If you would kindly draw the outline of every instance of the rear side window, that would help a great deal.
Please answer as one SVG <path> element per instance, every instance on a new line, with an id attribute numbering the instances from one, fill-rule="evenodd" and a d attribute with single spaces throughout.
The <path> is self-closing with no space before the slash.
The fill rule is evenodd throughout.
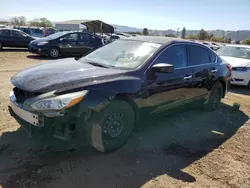
<path id="1" fill-rule="evenodd" d="M 199 65 L 204 64 L 211 63 L 210 56 L 210 55 L 207 49 L 194 45 L 189 45 L 189 49 L 190 59 L 190 64 L 193 65 Z"/>
<path id="2" fill-rule="evenodd" d="M 216 57 L 215 53 L 211 52 L 210 53 L 210 58 L 212 63 L 216 61 Z"/>
<path id="3" fill-rule="evenodd" d="M 11 34 L 10 30 L 2 30 L 1 36 L 11 36 Z"/>
<path id="4" fill-rule="evenodd" d="M 168 48 L 156 59 L 155 63 L 165 63 L 174 65 L 174 68 L 179 68 L 186 67 L 187 65 L 187 61 L 186 46 L 181 44 L 179 45 L 175 45 Z"/>

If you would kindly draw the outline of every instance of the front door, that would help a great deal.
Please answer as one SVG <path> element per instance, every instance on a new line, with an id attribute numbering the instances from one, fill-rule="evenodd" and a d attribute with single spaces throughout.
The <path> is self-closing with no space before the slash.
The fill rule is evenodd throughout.
<path id="1" fill-rule="evenodd" d="M 30 41 L 30 39 L 27 35 L 27 37 L 23 34 L 21 32 L 12 30 L 13 45 L 11 46 L 20 47 L 25 47 L 27 48 Z"/>
<path id="2" fill-rule="evenodd" d="M 77 43 L 79 39 L 79 34 L 77 33 L 70 33 L 72 34 L 68 34 L 59 39 L 59 45 L 58 45 L 60 49 L 60 51 L 62 54 L 71 55 L 77 55 L 75 54 L 79 53 L 79 49 L 77 45 Z"/>
<path id="3" fill-rule="evenodd" d="M 213 85 L 214 81 L 216 78 L 217 69 L 216 58 L 215 54 L 211 51 L 201 46 L 188 44 L 189 60 L 190 64 L 193 68 L 193 81 L 192 98 L 202 97 L 208 94 L 208 92 L 211 88 Z"/>
<path id="4" fill-rule="evenodd" d="M 186 44 L 178 44 L 166 48 L 161 54 L 154 62 L 154 64 L 163 63 L 172 64 L 174 67 L 174 72 L 170 73 L 160 73 L 154 72 L 150 68 L 147 73 L 147 90 L 148 96 L 145 101 L 148 107 L 153 107 L 153 113 L 164 111 L 164 110 L 175 107 L 182 104 L 190 99 L 191 94 L 192 80 L 192 68 L 188 66 Z"/>

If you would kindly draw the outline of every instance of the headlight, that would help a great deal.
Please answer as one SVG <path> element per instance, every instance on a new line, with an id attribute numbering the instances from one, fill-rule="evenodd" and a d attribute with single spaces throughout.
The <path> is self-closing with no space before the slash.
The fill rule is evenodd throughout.
<path id="1" fill-rule="evenodd" d="M 85 90 L 84 91 L 72 93 L 62 95 L 44 99 L 39 100 L 30 105 L 31 108 L 38 111 L 51 111 L 56 110 L 56 111 L 71 107 L 80 102 L 83 98 L 88 92 L 89 91 Z"/>
<path id="2" fill-rule="evenodd" d="M 48 42 L 46 41 L 42 42 L 40 42 L 36 45 L 39 46 L 40 46 L 48 44 Z"/>
<path id="3" fill-rule="evenodd" d="M 233 67 L 233 70 L 238 71 L 246 71 L 250 70 L 250 67 Z"/>

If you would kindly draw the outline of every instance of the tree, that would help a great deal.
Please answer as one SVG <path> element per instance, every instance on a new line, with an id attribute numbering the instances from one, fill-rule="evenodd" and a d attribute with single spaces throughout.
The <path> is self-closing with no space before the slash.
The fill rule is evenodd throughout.
<path id="1" fill-rule="evenodd" d="M 53 27 L 53 25 L 50 20 L 49 20 L 46 18 L 40 18 L 40 27 Z"/>
<path id="2" fill-rule="evenodd" d="M 188 35 L 187 38 L 190 39 L 197 39 L 199 37 L 196 35 Z"/>
<path id="3" fill-rule="evenodd" d="M 46 18 L 35 18 L 30 22 L 30 26 L 41 27 L 53 27 L 53 25 L 50 20 L 49 20 Z"/>
<path id="4" fill-rule="evenodd" d="M 12 17 L 10 21 L 10 24 L 13 25 L 23 26 L 26 25 L 26 18 L 23 16 L 19 16 L 21 17 Z"/>
<path id="5" fill-rule="evenodd" d="M 182 30 L 181 38 L 184 38 L 182 39 L 186 38 L 186 31 L 185 26 Z"/>
<path id="6" fill-rule="evenodd" d="M 143 30 L 143 35 L 148 35 L 148 30 L 149 29 L 145 28 Z"/>
<path id="7" fill-rule="evenodd" d="M 250 38 L 247 39 L 242 42 L 242 43 L 248 45 L 250 45 Z"/>
<path id="8" fill-rule="evenodd" d="M 201 29 L 198 35 L 198 39 L 201 40 L 205 40 L 207 37 L 207 32 L 205 30 Z"/>
<path id="9" fill-rule="evenodd" d="M 218 42 L 223 43 L 225 42 L 225 39 L 222 37 L 212 37 L 210 40 L 214 42 Z"/>
<path id="10" fill-rule="evenodd" d="M 165 37 L 172 37 L 176 38 L 176 35 L 172 34 L 166 34 Z"/>
<path id="11" fill-rule="evenodd" d="M 32 26 L 39 27 L 40 25 L 39 21 L 40 23 L 40 19 L 36 18 L 33 19 L 33 20 L 29 22 L 29 25 Z"/>

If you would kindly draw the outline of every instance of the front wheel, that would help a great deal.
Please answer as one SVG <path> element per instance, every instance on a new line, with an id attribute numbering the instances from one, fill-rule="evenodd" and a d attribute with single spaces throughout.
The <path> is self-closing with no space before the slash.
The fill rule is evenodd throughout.
<path id="1" fill-rule="evenodd" d="M 205 109 L 208 111 L 213 111 L 217 109 L 218 109 L 218 108 L 220 104 L 221 98 L 222 100 L 223 91 L 223 87 L 221 83 L 219 82 L 215 83 L 215 84 L 212 89 L 208 95 L 208 97 L 204 105 Z"/>
<path id="2" fill-rule="evenodd" d="M 115 100 L 110 103 L 100 112 L 93 114 L 91 118 L 87 122 L 87 124 L 90 128 L 89 135 L 90 133 L 90 143 L 92 147 L 101 152 L 108 152 L 116 150 L 123 146 L 126 143 L 134 128 L 135 120 L 135 116 L 134 111 L 130 105 L 126 102 L 122 100 Z"/>
<path id="3" fill-rule="evenodd" d="M 0 42 L 0 50 L 2 50 L 3 46 L 2 42 Z"/>
<path id="4" fill-rule="evenodd" d="M 60 54 L 60 52 L 58 48 L 54 48 L 54 47 L 50 49 L 49 52 L 49 56 L 53 58 L 58 58 Z"/>

